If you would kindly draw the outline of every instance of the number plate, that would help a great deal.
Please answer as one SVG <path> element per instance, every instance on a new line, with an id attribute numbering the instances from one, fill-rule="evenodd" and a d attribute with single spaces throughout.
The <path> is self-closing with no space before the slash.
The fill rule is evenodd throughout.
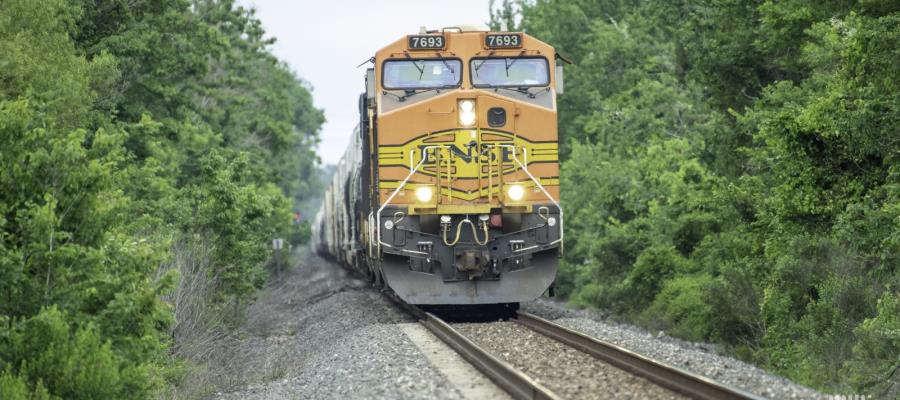
<path id="1" fill-rule="evenodd" d="M 485 36 L 485 48 L 517 48 L 522 47 L 522 34 L 489 34 Z"/>
<path id="2" fill-rule="evenodd" d="M 446 41 L 444 37 L 445 36 L 431 35 L 424 36 L 421 35 L 417 36 L 408 36 L 408 48 L 412 50 L 429 49 L 444 49 Z"/>

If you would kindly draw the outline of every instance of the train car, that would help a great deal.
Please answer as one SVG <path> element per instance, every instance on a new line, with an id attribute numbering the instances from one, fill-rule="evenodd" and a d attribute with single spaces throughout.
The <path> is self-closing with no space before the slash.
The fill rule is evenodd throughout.
<path id="1" fill-rule="evenodd" d="M 318 251 L 361 272 L 378 285 L 386 286 L 407 303 L 422 305 L 464 305 L 487 304 L 514 305 L 537 298 L 553 286 L 563 248 L 563 211 L 560 201 L 557 125 L 557 96 L 563 92 L 562 61 L 552 47 L 525 33 L 446 28 L 410 34 L 377 51 L 365 79 L 366 90 L 359 98 L 360 121 L 333 178 L 314 228 L 314 245 Z"/>

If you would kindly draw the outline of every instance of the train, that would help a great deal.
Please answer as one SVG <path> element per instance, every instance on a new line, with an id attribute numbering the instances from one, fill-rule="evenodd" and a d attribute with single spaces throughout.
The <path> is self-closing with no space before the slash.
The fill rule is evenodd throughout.
<path id="1" fill-rule="evenodd" d="M 513 307 L 552 292 L 564 246 L 564 215 L 560 200 L 557 118 L 557 97 L 563 93 L 563 59 L 553 47 L 525 33 L 452 27 L 435 30 L 424 29 L 399 39 L 376 52 L 365 75 L 365 91 L 358 96 L 359 120 L 347 149 L 337 165 L 313 225 L 312 247 L 320 254 L 340 262 L 410 304 L 425 306 L 459 306 L 500 305 Z"/>

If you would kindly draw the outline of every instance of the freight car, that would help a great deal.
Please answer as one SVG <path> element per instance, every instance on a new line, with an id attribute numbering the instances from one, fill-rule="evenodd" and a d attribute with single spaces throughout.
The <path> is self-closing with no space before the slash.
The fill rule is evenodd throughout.
<path id="1" fill-rule="evenodd" d="M 359 98 L 359 123 L 327 189 L 323 206 L 314 224 L 314 249 L 366 275 L 375 285 L 387 287 L 408 303 L 423 305 L 458 305 L 491 304 L 517 306 L 519 302 L 533 300 L 553 286 L 563 245 L 563 212 L 560 202 L 557 126 L 557 96 L 564 90 L 561 59 L 552 47 L 525 33 L 444 28 L 406 36 L 377 51 L 366 74 L 365 91 Z"/>

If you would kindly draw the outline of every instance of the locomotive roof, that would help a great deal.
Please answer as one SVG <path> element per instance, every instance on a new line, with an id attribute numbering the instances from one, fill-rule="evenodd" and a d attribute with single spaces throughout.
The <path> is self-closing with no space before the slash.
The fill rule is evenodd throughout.
<path id="1" fill-rule="evenodd" d="M 444 57 L 453 56 L 458 57 L 517 56 L 521 55 L 532 56 L 545 56 L 552 62 L 555 54 L 554 48 L 546 43 L 524 32 L 504 32 L 483 30 L 471 31 L 459 27 L 445 28 L 440 31 L 426 31 L 425 35 L 444 36 L 448 42 L 443 49 L 409 49 L 409 37 L 422 35 L 415 33 L 399 38 L 376 52 L 375 57 L 379 62 L 386 59 L 404 57 L 419 58 Z M 521 35 L 522 41 L 521 46 L 514 48 L 486 48 L 484 39 L 489 35 L 502 35 L 511 34 Z M 376 69 L 380 67 L 376 64 Z"/>

